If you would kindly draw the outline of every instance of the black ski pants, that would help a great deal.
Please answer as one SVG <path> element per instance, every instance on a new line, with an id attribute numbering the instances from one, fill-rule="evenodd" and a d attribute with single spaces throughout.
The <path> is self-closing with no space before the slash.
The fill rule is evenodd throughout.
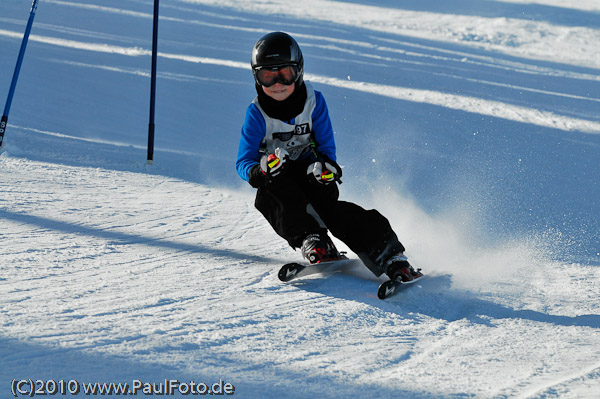
<path id="1" fill-rule="evenodd" d="M 384 272 L 383 265 L 389 257 L 405 250 L 392 229 L 388 220 L 376 210 L 367 210 L 353 203 L 339 200 L 339 191 L 336 182 L 327 185 L 310 181 L 311 177 L 306 175 L 307 163 L 295 161 L 283 175 L 276 178 L 258 189 L 255 201 L 255 206 L 269 222 L 276 232 L 294 248 L 300 248 L 305 237 L 310 234 L 329 230 L 331 234 L 346 244 L 352 251 L 356 253 L 371 271 L 378 276 Z"/>

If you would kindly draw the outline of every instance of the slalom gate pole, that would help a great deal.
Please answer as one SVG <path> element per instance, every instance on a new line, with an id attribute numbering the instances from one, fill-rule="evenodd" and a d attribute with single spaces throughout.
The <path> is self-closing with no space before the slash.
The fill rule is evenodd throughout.
<path id="1" fill-rule="evenodd" d="M 147 164 L 153 164 L 154 140 L 155 122 L 154 124 L 155 112 L 156 82 L 157 58 L 158 23 L 159 19 L 159 0 L 154 0 L 153 34 L 152 53 L 151 80 L 150 107 L 149 127 L 148 134 Z"/>
<path id="2" fill-rule="evenodd" d="M 37 7 L 38 0 L 33 0 L 29 17 L 24 35 L 22 41 L 11 83 L 3 114 L 0 120 L 0 148 L 1 148 L 5 132 L 7 125 L 8 117 L 18 78 L 27 44 Z"/>

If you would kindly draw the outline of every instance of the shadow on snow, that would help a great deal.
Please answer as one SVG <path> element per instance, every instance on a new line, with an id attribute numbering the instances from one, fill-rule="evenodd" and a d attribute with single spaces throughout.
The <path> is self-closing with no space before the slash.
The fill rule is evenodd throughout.
<path id="1" fill-rule="evenodd" d="M 493 327 L 497 320 L 505 319 L 526 320 L 562 326 L 576 326 L 600 329 L 600 315 L 592 314 L 574 316 L 554 315 L 527 309 L 516 309 L 487 300 L 479 298 L 475 294 L 452 287 L 452 275 L 435 275 L 427 276 L 417 284 L 408 286 L 393 297 L 383 301 L 376 298 L 376 292 L 378 285 L 382 280 L 370 275 L 366 271 L 353 269 L 349 271 L 340 271 L 330 274 L 326 277 L 307 278 L 291 282 L 296 287 L 306 291 L 353 301 L 359 301 L 387 312 L 395 313 L 407 318 L 414 318 L 416 314 L 425 315 L 437 319 L 452 322 L 465 319 L 472 323 Z"/>

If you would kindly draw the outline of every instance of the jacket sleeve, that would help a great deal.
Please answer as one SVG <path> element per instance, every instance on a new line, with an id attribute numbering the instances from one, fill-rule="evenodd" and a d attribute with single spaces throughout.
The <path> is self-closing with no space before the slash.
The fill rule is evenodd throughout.
<path id="1" fill-rule="evenodd" d="M 260 150 L 261 142 L 265 136 L 266 126 L 264 119 L 261 113 L 255 105 L 251 104 L 247 110 L 244 124 L 241 130 L 241 137 L 238 150 L 238 154 L 236 164 L 236 168 L 239 175 L 244 181 L 249 181 L 249 173 L 253 166 L 259 164 L 261 155 L 259 151 Z"/>
<path id="2" fill-rule="evenodd" d="M 316 101 L 316 105 L 312 114 L 313 130 L 315 134 L 315 138 L 317 145 L 317 151 L 323 155 L 336 162 L 336 149 L 332 124 L 330 119 L 326 102 L 323 96 L 320 92 L 315 90 Z"/>

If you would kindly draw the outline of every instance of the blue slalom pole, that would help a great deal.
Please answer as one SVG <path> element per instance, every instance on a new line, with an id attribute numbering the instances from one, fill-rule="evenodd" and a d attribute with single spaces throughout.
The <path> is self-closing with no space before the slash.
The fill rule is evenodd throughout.
<path id="1" fill-rule="evenodd" d="M 0 121 L 0 146 L 1 148 L 6 128 L 9 113 L 17 82 L 28 40 L 31 30 L 37 6 L 38 0 L 33 0 L 29 18 L 21 45 L 19 53 L 7 99 L 2 117 Z"/>
<path id="2" fill-rule="evenodd" d="M 159 11 L 159 0 L 154 0 L 153 32 L 152 54 L 151 69 L 151 82 L 150 105 L 149 127 L 148 132 L 147 163 L 148 164 L 153 164 L 154 140 L 155 125 L 154 121 L 155 115 L 156 80 L 157 68 L 157 55 L 158 33 Z"/>

